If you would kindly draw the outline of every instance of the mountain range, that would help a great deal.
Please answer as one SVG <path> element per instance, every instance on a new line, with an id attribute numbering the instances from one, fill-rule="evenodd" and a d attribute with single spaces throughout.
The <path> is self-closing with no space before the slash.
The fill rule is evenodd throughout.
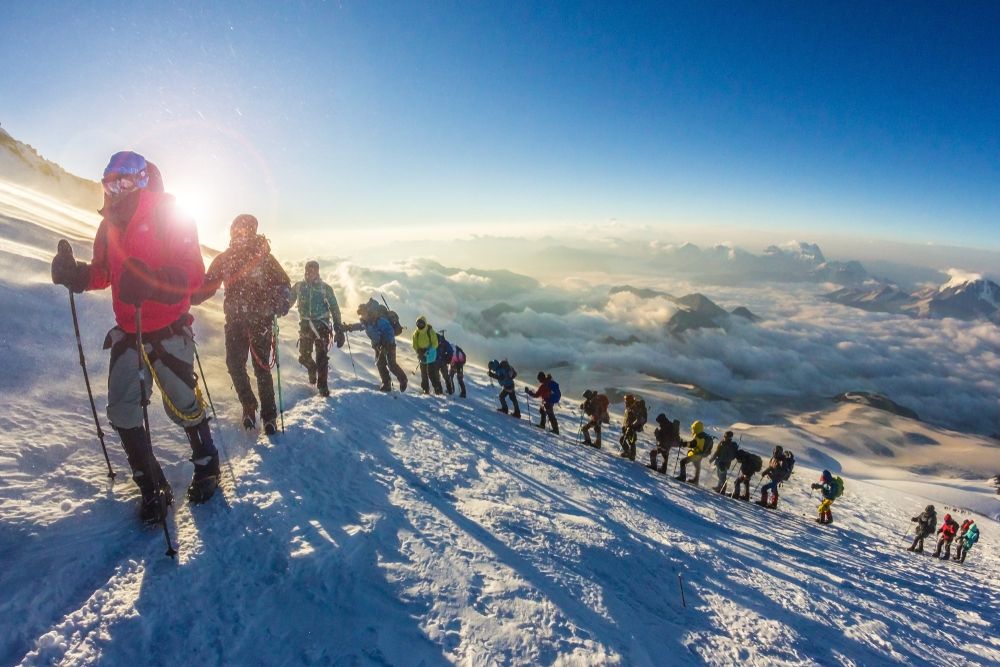
<path id="1" fill-rule="evenodd" d="M 891 283 L 873 281 L 861 287 L 844 287 L 825 295 L 825 298 L 836 303 L 869 311 L 903 314 L 916 318 L 930 319 L 953 318 L 964 320 L 986 320 L 1000 325 L 1000 285 L 988 279 L 976 277 L 969 279 L 955 279 L 938 288 L 929 287 L 912 292 L 908 292 Z"/>

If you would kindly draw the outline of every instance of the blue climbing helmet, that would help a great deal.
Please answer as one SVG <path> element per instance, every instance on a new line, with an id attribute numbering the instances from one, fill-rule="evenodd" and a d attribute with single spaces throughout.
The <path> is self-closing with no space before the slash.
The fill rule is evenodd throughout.
<path id="1" fill-rule="evenodd" d="M 112 155 L 107 166 L 103 172 L 102 185 L 105 192 L 109 197 L 115 197 L 139 189 L 146 188 L 149 183 L 149 176 L 147 170 L 147 162 L 143 156 L 130 151 L 122 151 Z"/>

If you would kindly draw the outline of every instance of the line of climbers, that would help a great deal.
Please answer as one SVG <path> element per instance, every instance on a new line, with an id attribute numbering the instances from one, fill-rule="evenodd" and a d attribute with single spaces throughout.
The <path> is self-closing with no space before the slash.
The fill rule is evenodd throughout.
<path id="1" fill-rule="evenodd" d="M 966 519 L 960 526 L 947 512 L 943 518 L 943 522 L 936 532 L 939 536 L 933 556 L 946 560 L 950 557 L 952 543 L 956 542 L 956 551 L 953 561 L 964 563 L 967 553 L 979 539 L 979 528 L 972 519 Z M 934 528 L 937 523 L 937 517 L 934 505 L 928 505 L 920 515 L 911 518 L 911 522 L 916 522 L 914 539 L 908 551 L 919 553 L 923 553 L 924 539 L 934 533 Z"/>
<path id="2" fill-rule="evenodd" d="M 267 434 L 276 432 L 277 409 L 270 369 L 277 364 L 278 318 L 288 313 L 294 300 L 299 314 L 298 359 L 320 395 L 329 396 L 328 371 L 331 342 L 342 348 L 348 332 L 364 331 L 370 338 L 383 391 L 392 391 L 391 371 L 404 392 L 408 381 L 396 358 L 396 337 L 404 332 L 397 314 L 373 298 L 358 307 L 359 323 L 344 325 L 333 289 L 320 279 L 318 262 L 306 262 L 304 279 L 293 285 L 273 255 L 254 215 L 240 214 L 231 223 L 229 247 L 215 258 L 206 272 L 195 224 L 176 207 L 173 197 L 165 193 L 159 169 L 136 152 L 122 151 L 112 156 L 102 178 L 105 200 L 90 263 L 75 260 L 69 241 L 61 241 L 51 266 L 51 280 L 75 293 L 111 288 L 116 325 L 108 333 L 103 347 L 110 351 L 107 416 L 120 438 L 141 497 L 140 514 L 144 521 L 161 522 L 174 498 L 152 450 L 146 409 L 155 382 L 168 417 L 186 430 L 195 469 L 187 493 L 190 502 L 204 502 L 215 493 L 221 468 L 194 369 L 195 347 L 190 306 L 203 303 L 224 286 L 226 364 L 243 411 L 243 427 L 255 428 L 258 408 Z M 728 430 L 716 449 L 701 420 L 692 422 L 690 441 L 680 438 L 679 423 L 660 413 L 648 467 L 666 474 L 671 449 L 678 448 L 679 480 L 698 484 L 703 458 L 715 465 L 718 483 L 712 490 L 724 494 L 731 465 L 740 465 L 731 497 L 749 501 L 751 477 L 762 469 L 761 457 L 739 447 Z M 419 316 L 411 341 L 418 358 L 423 392 L 442 394 L 442 377 L 449 394 L 454 394 L 455 379 L 466 398 L 464 377 L 465 353 Z M 602 426 L 610 424 L 608 396 L 587 389 L 581 408 L 586 420 L 580 427 L 584 445 L 602 447 Z M 627 393 L 620 440 L 621 456 L 635 461 L 638 436 L 648 420 L 644 399 Z M 761 488 L 760 506 L 776 508 L 781 484 L 791 476 L 796 459 L 778 445 L 761 477 L 771 480 Z M 524 387 L 525 395 L 539 399 L 539 426 L 560 433 L 554 407 L 561 401 L 561 390 L 550 374 L 537 373 L 538 388 Z M 492 360 L 487 373 L 500 384 L 499 411 L 509 413 L 507 398 L 512 402 L 514 418 L 521 417 L 514 381 L 518 374 L 508 361 Z M 831 505 L 843 492 L 843 480 L 826 470 L 812 487 L 822 492 L 818 523 L 832 522 Z M 922 551 L 923 541 L 937 523 L 932 505 L 916 521 L 918 534 L 910 550 Z M 946 514 L 936 554 L 947 558 L 959 526 Z M 962 525 L 956 559 L 962 561 L 980 533 L 969 519 Z M 245 367 L 251 357 L 260 397 L 255 396 Z M 695 468 L 689 480 L 687 466 Z"/>

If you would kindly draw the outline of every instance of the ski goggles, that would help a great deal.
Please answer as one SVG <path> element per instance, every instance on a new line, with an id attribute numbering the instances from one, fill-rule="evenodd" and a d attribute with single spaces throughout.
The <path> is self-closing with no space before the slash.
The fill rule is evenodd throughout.
<path id="1" fill-rule="evenodd" d="M 106 176 L 102 179 L 102 186 L 105 192 L 108 196 L 113 197 L 138 189 L 146 187 L 148 183 L 147 171 L 143 170 L 135 174 L 113 173 Z"/>

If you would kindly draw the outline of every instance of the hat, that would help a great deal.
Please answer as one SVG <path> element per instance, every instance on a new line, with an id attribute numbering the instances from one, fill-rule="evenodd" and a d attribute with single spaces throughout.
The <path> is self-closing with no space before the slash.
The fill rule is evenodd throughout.
<path id="1" fill-rule="evenodd" d="M 318 261 L 314 260 L 309 260 L 311 261 L 306 262 L 305 267 L 304 267 L 306 271 L 313 270 L 319 270 L 319 265 Z"/>
<path id="2" fill-rule="evenodd" d="M 546 375 L 544 371 L 539 371 L 536 377 L 541 383 L 541 381 L 545 381 L 546 377 Z"/>
<path id="3" fill-rule="evenodd" d="M 945 520 L 943 521 L 948 521 L 952 518 L 950 514 L 945 514 L 943 518 Z"/>
<path id="4" fill-rule="evenodd" d="M 934 505 L 929 505 L 925 507 L 925 512 L 933 512 L 936 510 L 935 509 Z"/>
<path id="5" fill-rule="evenodd" d="M 592 390 L 588 389 L 583 392 L 583 397 L 587 399 L 588 399 L 592 398 L 595 394 L 596 392 Z"/>
<path id="6" fill-rule="evenodd" d="M 703 422 L 699 420 L 695 420 L 691 425 L 690 429 L 691 429 L 692 434 L 699 434 L 704 431 L 704 427 Z"/>
<path id="7" fill-rule="evenodd" d="M 664 413 L 661 413 L 656 416 L 656 421 L 659 423 L 664 424 L 668 424 L 670 423 L 668 418 L 667 417 Z"/>
<path id="8" fill-rule="evenodd" d="M 724 433 L 724 437 L 727 438 L 731 439 L 733 436 L 734 435 L 732 431 L 727 431 Z"/>

